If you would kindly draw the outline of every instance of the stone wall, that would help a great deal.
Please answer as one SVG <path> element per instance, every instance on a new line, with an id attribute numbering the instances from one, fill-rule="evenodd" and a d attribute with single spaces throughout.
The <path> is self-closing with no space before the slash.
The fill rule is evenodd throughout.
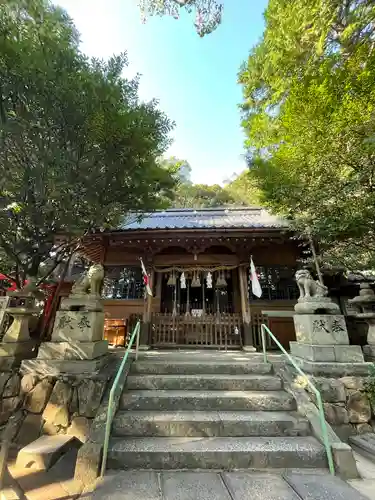
<path id="1" fill-rule="evenodd" d="M 354 376 L 346 376 L 341 378 L 332 378 L 316 377 L 312 379 L 315 385 L 320 392 L 322 397 L 326 419 L 340 435 L 345 436 L 375 431 L 375 409 L 371 405 L 365 389 L 367 378 Z"/>
<path id="2" fill-rule="evenodd" d="M 0 391 L 1 397 L 0 420 L 0 428 L 4 429 L 6 425 L 11 426 L 12 445 L 15 451 L 35 440 L 41 435 L 69 434 L 75 436 L 83 443 L 87 441 L 93 419 L 96 415 L 105 393 L 109 387 L 113 376 L 113 367 L 91 376 L 44 376 L 32 374 L 21 374 L 17 371 L 4 373 L 0 373 Z"/>

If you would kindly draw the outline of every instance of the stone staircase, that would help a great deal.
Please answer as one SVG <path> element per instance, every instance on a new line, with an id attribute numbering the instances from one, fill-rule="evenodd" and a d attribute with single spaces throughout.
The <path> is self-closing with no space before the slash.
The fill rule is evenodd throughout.
<path id="1" fill-rule="evenodd" d="M 148 353 L 143 359 L 133 363 L 121 399 L 119 410 L 114 419 L 108 455 L 108 469 L 219 469 L 223 470 L 278 468 L 326 468 L 326 459 L 324 449 L 318 441 L 311 436 L 308 422 L 297 414 L 295 400 L 282 388 L 282 381 L 273 373 L 272 365 L 259 362 L 259 356 L 236 353 L 205 353 L 200 355 L 193 352 L 184 355 L 169 353 Z"/>

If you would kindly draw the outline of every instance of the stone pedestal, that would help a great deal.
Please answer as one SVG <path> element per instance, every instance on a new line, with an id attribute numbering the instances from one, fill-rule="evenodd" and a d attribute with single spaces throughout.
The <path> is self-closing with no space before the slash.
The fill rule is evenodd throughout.
<path id="1" fill-rule="evenodd" d="M 35 345 L 35 341 L 30 338 L 29 329 L 29 323 L 33 314 L 39 314 L 40 310 L 24 307 L 12 307 L 5 309 L 5 313 L 6 313 L 13 317 L 13 321 L 8 329 L 5 333 L 1 343 L 0 344 L 0 371 L 8 371 L 20 364 L 23 359 L 27 359 L 34 358 L 36 354 Z"/>
<path id="2" fill-rule="evenodd" d="M 345 375 L 348 371 L 353 374 L 357 373 L 362 375 L 368 372 L 368 364 L 364 363 L 364 357 L 360 346 L 350 345 L 346 326 L 344 316 L 337 314 L 295 314 L 294 321 L 297 341 L 290 343 L 291 354 L 295 357 L 304 371 L 315 374 L 336 376 L 339 375 Z"/>
<path id="3" fill-rule="evenodd" d="M 74 294 L 61 301 L 60 309 L 56 314 L 51 340 L 47 342 L 43 342 L 40 346 L 37 358 L 34 362 L 25 362 L 22 366 L 24 371 L 38 372 L 42 371 L 52 375 L 58 373 L 92 373 L 101 369 L 108 359 L 108 342 L 103 340 L 104 328 L 104 315 L 102 303 L 99 296 L 83 293 L 81 294 Z"/>

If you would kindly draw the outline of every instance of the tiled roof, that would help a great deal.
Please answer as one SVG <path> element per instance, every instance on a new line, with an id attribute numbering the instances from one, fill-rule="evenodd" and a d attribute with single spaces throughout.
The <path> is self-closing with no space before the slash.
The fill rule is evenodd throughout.
<path id="1" fill-rule="evenodd" d="M 246 228 L 283 228 L 287 227 L 286 221 L 276 216 L 270 214 L 262 208 L 258 207 L 248 207 L 244 208 L 229 208 L 191 209 L 172 209 L 144 214 L 131 214 L 123 221 L 119 229 L 125 231 L 125 230 L 190 229 L 227 229 L 231 228 L 235 229 Z"/>

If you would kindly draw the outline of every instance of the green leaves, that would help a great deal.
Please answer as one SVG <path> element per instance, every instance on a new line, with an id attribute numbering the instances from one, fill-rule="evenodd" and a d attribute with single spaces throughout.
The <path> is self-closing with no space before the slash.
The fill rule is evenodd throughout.
<path id="1" fill-rule="evenodd" d="M 13 271 L 25 275 L 37 273 L 41 262 L 48 257 L 56 234 L 67 233 L 79 236 L 95 228 L 113 226 L 129 210 L 151 210 L 165 206 L 165 200 L 171 198 L 175 181 L 169 172 L 159 166 L 156 159 L 167 149 L 172 124 L 153 102 L 143 103 L 138 100 L 138 80 L 126 80 L 121 76 L 127 63 L 126 54 L 121 54 L 106 61 L 90 61 L 78 49 L 78 34 L 65 12 L 44 0 L 26 0 L 9 4 L 0 4 L 0 143 L 0 246 L 11 259 Z M 21 207 L 17 211 L 8 207 Z"/>
<path id="2" fill-rule="evenodd" d="M 251 53 L 247 64 L 242 70 L 239 78 L 244 90 L 243 125 L 247 135 L 246 147 L 251 148 L 251 176 L 262 191 L 262 200 L 272 209 L 293 219 L 296 229 L 303 233 L 309 228 L 320 243 L 321 256 L 325 263 L 360 269 L 375 266 L 374 211 L 375 207 L 374 180 L 375 54 L 373 50 L 375 7 L 369 0 L 338 2 L 334 0 L 297 0 L 293 2 L 271 0 L 266 13 L 266 29 L 262 41 Z"/>
<path id="3" fill-rule="evenodd" d="M 218 26 L 221 23 L 223 6 L 222 2 L 214 0 L 140 0 L 139 3 L 143 21 L 145 21 L 148 15 L 168 15 L 177 19 L 179 18 L 180 10 L 184 10 L 189 13 L 195 12 L 195 20 L 194 25 L 199 36 L 202 37 L 213 32 Z"/>

